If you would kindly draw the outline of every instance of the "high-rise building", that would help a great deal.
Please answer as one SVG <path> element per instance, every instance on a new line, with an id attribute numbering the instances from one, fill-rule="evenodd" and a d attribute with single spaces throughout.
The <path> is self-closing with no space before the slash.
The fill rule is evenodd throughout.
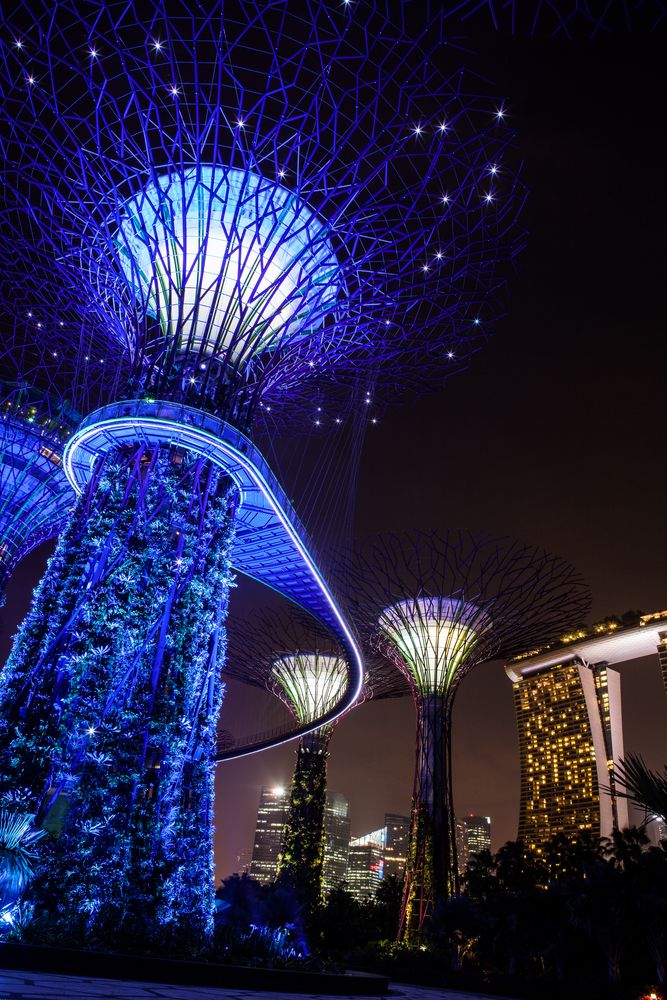
<path id="1" fill-rule="evenodd" d="M 490 850 L 491 842 L 491 818 L 487 816 L 477 816 L 471 814 L 456 820 L 457 857 L 458 869 L 461 876 L 465 873 L 471 857 L 484 850 Z"/>
<path id="2" fill-rule="evenodd" d="M 350 893 L 360 902 L 375 897 L 380 882 L 384 875 L 384 860 L 386 827 L 350 841 L 346 879 Z"/>
<path id="3" fill-rule="evenodd" d="M 385 833 L 384 877 L 396 876 L 401 881 L 404 877 L 408 854 L 410 827 L 410 817 L 393 814 L 385 814 Z"/>
<path id="4" fill-rule="evenodd" d="M 348 866 L 346 874 L 346 879 L 350 892 L 359 900 L 374 897 L 380 882 L 383 878 L 393 875 L 402 880 L 405 874 L 411 821 L 409 817 L 392 814 L 385 814 L 385 826 L 350 841 Z"/>
<path id="5" fill-rule="evenodd" d="M 667 630 L 664 630 L 659 632 L 658 654 L 665 690 L 667 693 Z"/>
<path id="6" fill-rule="evenodd" d="M 260 797 L 255 836 L 249 874 L 263 884 L 273 881 L 276 876 L 278 861 L 282 845 L 283 833 L 287 819 L 290 799 L 288 790 L 283 786 L 262 787 Z"/>
<path id="7" fill-rule="evenodd" d="M 349 848 L 350 844 L 350 828 L 349 807 L 346 799 L 341 793 L 328 793 L 325 810 L 324 825 L 324 856 L 322 890 L 325 895 L 338 884 L 344 881 L 347 875 Z"/>
<path id="8" fill-rule="evenodd" d="M 613 787 L 615 762 L 623 755 L 620 690 L 620 675 L 605 662 L 589 663 L 573 652 L 563 650 L 561 656 L 527 658 L 507 666 L 507 672 L 513 682 L 521 767 L 521 793 L 518 837 L 531 849 L 538 850 L 557 833 L 575 837 L 584 830 L 604 837 L 628 825 L 627 800 L 608 794 Z"/>
<path id="9" fill-rule="evenodd" d="M 249 874 L 250 866 L 252 861 L 253 849 L 251 848 L 243 848 L 237 856 L 235 873 L 240 875 Z"/>

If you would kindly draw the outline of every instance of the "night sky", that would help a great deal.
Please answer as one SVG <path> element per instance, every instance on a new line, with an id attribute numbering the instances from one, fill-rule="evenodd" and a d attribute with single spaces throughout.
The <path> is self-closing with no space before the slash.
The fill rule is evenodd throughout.
<path id="1" fill-rule="evenodd" d="M 511 279 L 508 313 L 466 372 L 448 381 L 440 393 L 396 408 L 368 431 L 357 488 L 357 532 L 406 527 L 466 527 L 510 534 L 542 546 L 572 561 L 590 582 L 594 600 L 592 619 L 632 608 L 647 612 L 667 608 L 664 427 L 665 373 L 665 235 L 667 231 L 665 159 L 666 75 L 663 34 L 650 37 L 624 35 L 574 42 L 488 36 L 477 45 L 485 50 L 475 67 L 497 81 L 516 129 L 529 198 L 525 219 L 530 241 Z M 491 815 L 494 847 L 516 836 L 519 784 L 518 755 L 510 685 L 500 663 L 481 666 L 462 684 L 453 719 L 456 811 Z M 342 721 L 332 741 L 328 787 L 349 797 L 354 836 L 382 825 L 385 811 L 409 813 L 414 758 L 414 713 L 410 700 L 366 704 Z M 288 746 L 218 767 L 218 876 L 234 871 L 238 852 L 251 846 L 260 785 L 290 781 L 294 747 Z M 667 762 L 667 704 L 656 657 L 622 666 L 625 749 L 642 752 L 654 767 Z M 3 654 L 49 551 L 45 546 L 24 560 L 10 585 L 2 619 Z M 233 691 L 224 711 L 240 713 L 257 692 Z M 237 600 L 245 599 L 242 579 Z"/>

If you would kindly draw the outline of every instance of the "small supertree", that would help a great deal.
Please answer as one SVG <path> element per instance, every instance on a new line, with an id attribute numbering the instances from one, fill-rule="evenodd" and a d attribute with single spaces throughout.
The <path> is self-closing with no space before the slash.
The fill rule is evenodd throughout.
<path id="1" fill-rule="evenodd" d="M 324 851 L 324 821 L 329 744 L 337 722 L 318 724 L 339 702 L 347 681 L 347 666 L 341 649 L 332 635 L 317 627 L 317 623 L 303 615 L 262 612 L 234 625 L 231 635 L 227 672 L 245 683 L 265 688 L 281 700 L 300 727 L 309 729 L 298 741 L 295 766 L 291 786 L 289 813 L 283 836 L 283 843 L 278 868 L 278 879 L 294 888 L 301 903 L 309 910 L 321 898 Z"/>
<path id="2" fill-rule="evenodd" d="M 25 0 L 14 5 L 0 52 L 0 207 L 6 239 L 0 250 L 19 289 L 51 271 L 107 312 L 109 322 L 68 347 L 68 364 L 79 372 L 92 356 L 129 373 L 126 401 L 88 416 L 67 449 L 66 466 L 84 493 L 18 636 L 0 685 L 6 757 L 0 784 L 30 783 L 39 823 L 64 799 L 68 806 L 53 873 L 58 919 L 74 937 L 167 939 L 195 949 L 212 934 L 212 848 L 213 766 L 233 547 L 240 506 L 253 511 L 252 489 L 266 499 L 267 470 L 245 433 L 296 408 L 311 423 L 314 395 L 333 383 L 336 393 L 380 375 L 391 388 L 408 374 L 416 385 L 462 367 L 493 317 L 500 284 L 496 263 L 514 254 L 522 239 L 514 223 L 522 196 L 506 154 L 509 138 L 502 104 L 444 48 L 437 24 L 410 39 L 370 5 L 278 4 L 255 0 L 197 6 L 153 0 L 91 4 Z M 348 703 L 357 695 L 361 668 L 354 641 L 316 570 L 328 617 L 349 652 Z M 275 521 L 305 562 L 308 549 L 284 511 Z"/>
<path id="3" fill-rule="evenodd" d="M 451 717 L 455 694 L 462 679 L 475 665 L 506 654 L 508 650 L 523 650 L 581 620 L 589 605 L 588 590 L 570 564 L 535 547 L 506 539 L 460 531 L 418 532 L 384 536 L 368 542 L 351 561 L 344 573 L 352 607 L 365 632 L 368 645 L 409 680 L 417 715 L 415 778 L 410 842 L 400 937 L 411 944 L 420 940 L 424 923 L 435 907 L 458 889 L 451 773 Z"/>
<path id="4" fill-rule="evenodd" d="M 61 402 L 39 391 L 25 386 L 0 383 L 0 596 L 4 602 L 4 588 L 17 563 L 39 544 L 57 535 L 62 529 L 75 502 L 75 494 L 62 468 L 63 450 L 78 421 L 78 415 L 72 412 Z"/>

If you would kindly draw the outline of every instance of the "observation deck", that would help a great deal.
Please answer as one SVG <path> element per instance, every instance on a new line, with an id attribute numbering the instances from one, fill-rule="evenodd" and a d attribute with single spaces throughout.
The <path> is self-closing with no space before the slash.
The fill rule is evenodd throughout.
<path id="1" fill-rule="evenodd" d="M 636 626 L 620 627 L 599 634 L 582 631 L 553 647 L 528 653 L 513 659 L 506 664 L 505 671 L 512 681 L 516 681 L 554 666 L 579 661 L 589 665 L 604 662 L 610 665 L 625 662 L 645 656 L 655 655 L 661 640 L 661 633 L 667 632 L 667 610 L 642 616 Z"/>
<path id="2" fill-rule="evenodd" d="M 346 654 L 349 673 L 348 682 L 343 697 L 325 713 L 309 723 L 278 733 L 267 734 L 228 749 L 220 748 L 217 760 L 231 759 L 261 750 L 300 736 L 336 719 L 357 700 L 363 680 L 363 660 L 352 634 L 308 549 L 305 533 L 288 499 L 260 452 L 243 433 L 220 419 L 192 407 L 163 401 L 131 400 L 106 406 L 87 417 L 67 445 L 63 463 L 66 475 L 77 493 L 83 491 L 100 457 L 123 446 L 142 443 L 148 446 L 177 446 L 208 459 L 231 477 L 240 491 L 240 503 L 236 518 L 236 536 L 232 554 L 232 564 L 236 570 L 259 581 L 298 605 L 333 631 Z"/>

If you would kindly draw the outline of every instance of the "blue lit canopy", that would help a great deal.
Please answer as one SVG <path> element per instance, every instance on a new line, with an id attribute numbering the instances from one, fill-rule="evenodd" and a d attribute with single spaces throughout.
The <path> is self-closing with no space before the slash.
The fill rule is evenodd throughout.
<path id="1" fill-rule="evenodd" d="M 59 271 L 62 282 L 82 288 L 108 312 L 108 323 L 95 333 L 94 350 L 133 366 L 132 385 L 162 399 L 180 385 L 181 401 L 231 416 L 242 408 L 246 425 L 271 406 L 274 417 L 311 400 L 317 387 L 380 383 L 423 387 L 432 372 L 439 379 L 462 368 L 494 323 L 503 281 L 497 265 L 519 250 L 523 236 L 515 223 L 523 198 L 512 159 L 505 105 L 484 80 L 461 67 L 461 54 L 437 20 L 411 37 L 388 21 L 373 4 L 290 4 L 248 0 L 198 10 L 195 19 L 186 3 L 160 1 L 90 5 L 24 0 L 12 9 L 0 53 L 0 143 L 5 227 L 29 246 L 33 273 Z M 80 345 L 71 344 L 72 365 L 82 363 Z"/>
<path id="2" fill-rule="evenodd" d="M 16 564 L 37 545 L 57 535 L 64 525 L 76 497 L 62 469 L 63 449 L 75 424 L 75 417 L 67 415 L 62 406 L 35 391 L 29 392 L 21 387 L 2 385 L 0 407 L 0 589 L 4 586 Z"/>

